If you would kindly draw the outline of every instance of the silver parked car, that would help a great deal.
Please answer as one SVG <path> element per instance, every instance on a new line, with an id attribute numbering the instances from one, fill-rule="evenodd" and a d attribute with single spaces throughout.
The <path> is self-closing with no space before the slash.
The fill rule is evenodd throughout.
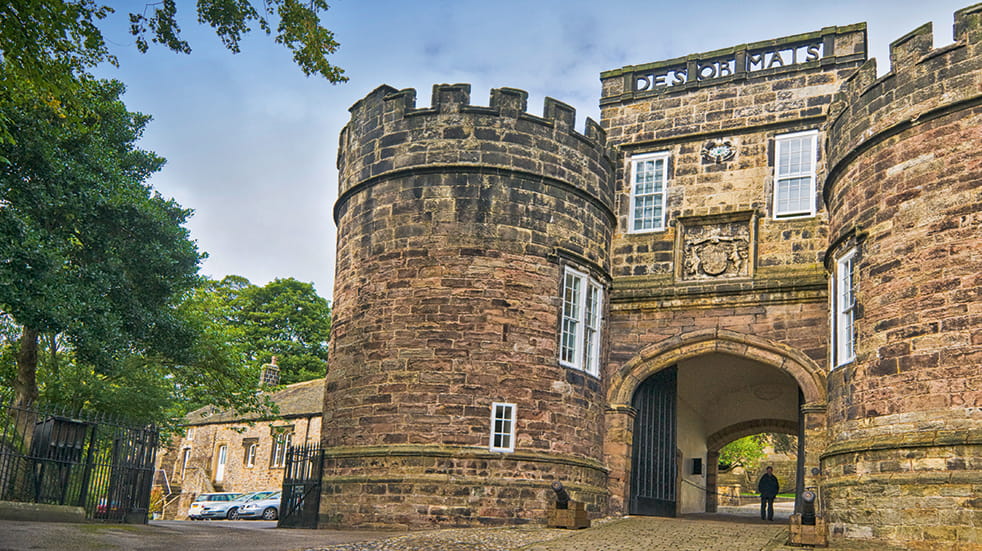
<path id="1" fill-rule="evenodd" d="M 242 507 L 252 502 L 267 499 L 280 492 L 272 490 L 267 491 L 260 491 L 244 494 L 231 503 L 225 517 L 231 520 L 235 520 L 240 518 L 239 511 Z"/>
<path id="2" fill-rule="evenodd" d="M 211 519 L 222 519 L 226 518 L 228 510 L 234 502 L 241 494 L 237 493 L 205 493 L 197 496 L 190 506 L 188 513 L 188 517 L 192 520 Z"/>
<path id="3" fill-rule="evenodd" d="M 274 520 L 278 519 L 280 506 L 281 492 L 278 491 L 265 498 L 251 501 L 239 507 L 237 514 L 237 518 L 246 519 L 253 519 Z"/>

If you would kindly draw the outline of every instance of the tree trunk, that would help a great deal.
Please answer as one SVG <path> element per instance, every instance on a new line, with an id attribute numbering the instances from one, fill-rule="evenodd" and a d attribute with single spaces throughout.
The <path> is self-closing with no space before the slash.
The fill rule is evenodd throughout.
<path id="1" fill-rule="evenodd" d="M 50 369 L 56 380 L 59 371 L 57 333 L 51 333 L 48 337 L 49 354 L 50 362 L 50 366 L 46 365 L 46 369 Z"/>
<path id="2" fill-rule="evenodd" d="M 37 330 L 31 329 L 25 326 L 22 331 L 17 358 L 17 375 L 13 385 L 15 390 L 14 407 L 23 408 L 30 408 L 38 398 L 37 376 L 39 334 Z"/>

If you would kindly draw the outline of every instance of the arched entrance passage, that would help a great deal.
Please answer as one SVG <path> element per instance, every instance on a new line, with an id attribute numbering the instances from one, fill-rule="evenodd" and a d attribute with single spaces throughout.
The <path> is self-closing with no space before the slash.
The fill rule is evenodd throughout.
<path id="1" fill-rule="evenodd" d="M 760 376 L 766 374 L 798 387 L 801 397 L 797 415 L 784 415 L 782 420 L 791 422 L 801 429 L 805 486 L 817 486 L 818 468 L 820 451 L 824 448 L 826 389 L 824 371 L 806 355 L 784 344 L 754 336 L 721 329 L 712 329 L 679 335 L 647 347 L 619 369 L 612 379 L 608 390 L 607 431 L 605 458 L 610 471 L 611 509 L 612 513 L 624 513 L 630 510 L 632 459 L 637 410 L 633 405 L 636 392 L 643 382 L 656 373 L 674 366 L 681 366 L 681 373 L 685 373 L 686 366 L 725 360 L 737 366 L 732 371 L 742 373 L 751 366 Z M 704 449 L 708 453 L 708 433 L 702 437 Z M 682 457 L 679 466 L 682 470 L 689 467 L 682 462 L 695 458 Z M 679 384 L 699 385 L 699 380 L 685 382 L 680 378 Z M 733 375 L 729 372 L 717 371 L 724 374 Z M 702 457 L 704 464 L 709 457 Z M 768 418 L 764 414 L 758 420 Z"/>
<path id="2" fill-rule="evenodd" d="M 706 512 L 716 512 L 718 505 L 717 493 L 718 485 L 717 479 L 720 450 L 727 444 L 744 437 L 762 433 L 780 433 L 800 436 L 800 424 L 782 419 L 756 419 L 758 420 L 740 422 L 723 428 L 712 434 L 707 438 L 706 479 Z M 803 480 L 802 465 L 798 464 L 798 470 L 799 481 Z M 803 457 L 799 453 L 799 460 Z"/>

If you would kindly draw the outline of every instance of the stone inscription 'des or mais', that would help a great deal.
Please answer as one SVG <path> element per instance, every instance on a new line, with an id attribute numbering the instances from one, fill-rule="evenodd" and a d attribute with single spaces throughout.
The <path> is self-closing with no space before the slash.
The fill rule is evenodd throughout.
<path id="1" fill-rule="evenodd" d="M 787 67 L 819 60 L 824 56 L 824 46 L 822 40 L 816 42 L 789 46 L 768 50 L 760 50 L 748 52 L 739 57 L 735 54 L 729 57 L 695 61 L 694 69 L 687 65 L 664 68 L 646 73 L 639 73 L 635 75 L 634 83 L 635 91 L 644 91 L 662 87 L 670 87 L 686 84 L 690 79 L 689 71 L 694 70 L 696 81 L 704 81 L 729 76 L 739 72 L 751 73 L 769 69 Z"/>

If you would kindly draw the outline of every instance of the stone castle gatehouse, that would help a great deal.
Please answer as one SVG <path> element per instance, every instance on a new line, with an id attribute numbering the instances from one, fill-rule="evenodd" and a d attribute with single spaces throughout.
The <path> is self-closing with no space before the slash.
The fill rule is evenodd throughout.
<path id="1" fill-rule="evenodd" d="M 331 357 L 326 383 L 322 438 L 326 457 L 320 525 L 340 527 L 415 527 L 543 522 L 553 481 L 560 479 L 594 516 L 629 514 L 667 515 L 714 511 L 718 451 L 731 440 L 762 431 L 799 436 L 799 488 L 816 487 L 833 537 L 872 538 L 919 548 L 978 549 L 982 534 L 982 85 L 982 4 L 955 13 L 954 44 L 935 49 L 929 24 L 892 43 L 889 72 L 877 78 L 875 60 L 867 60 L 865 23 L 602 72 L 601 120 L 576 131 L 572 107 L 548 98 L 541 117 L 527 112 L 527 93 L 510 87 L 492 90 L 489 107 L 470 105 L 468 84 L 434 85 L 430 107 L 417 107 L 416 92 L 381 86 L 353 106 L 339 149 L 340 195 L 333 211 L 339 234 Z"/>

